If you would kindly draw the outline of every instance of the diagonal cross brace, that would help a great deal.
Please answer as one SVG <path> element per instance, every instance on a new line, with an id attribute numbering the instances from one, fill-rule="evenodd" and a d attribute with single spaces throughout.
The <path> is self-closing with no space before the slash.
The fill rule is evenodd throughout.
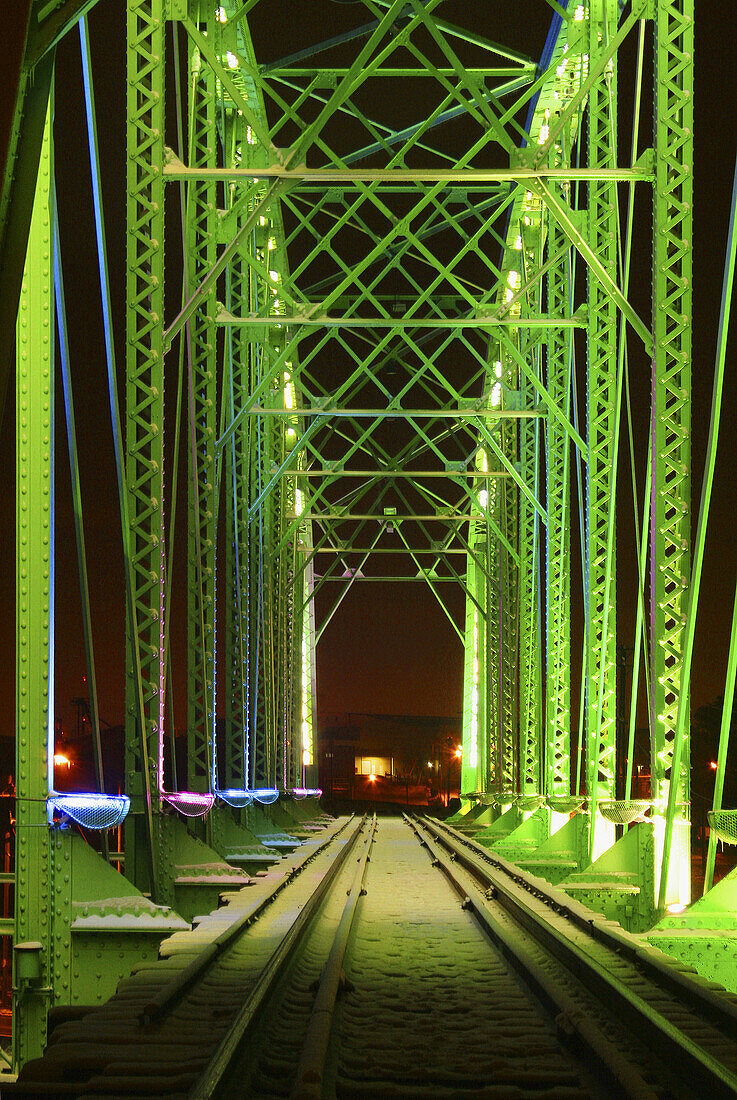
<path id="1" fill-rule="evenodd" d="M 529 183 L 529 187 L 545 204 L 550 213 L 597 278 L 604 289 L 612 298 L 632 327 L 642 340 L 648 355 L 652 355 L 653 347 L 653 336 L 615 281 L 608 273 L 591 246 L 575 224 L 572 208 L 563 200 L 558 198 L 544 181 L 538 179 Z"/>

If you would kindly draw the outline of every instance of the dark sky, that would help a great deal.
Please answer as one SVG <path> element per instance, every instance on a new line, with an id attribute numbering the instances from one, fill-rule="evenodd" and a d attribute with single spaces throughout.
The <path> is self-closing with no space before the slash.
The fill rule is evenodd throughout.
<path id="1" fill-rule="evenodd" d="M 79 442 L 102 717 L 113 723 L 122 721 L 124 673 L 123 575 L 103 357 L 93 230 L 76 32 L 60 46 L 56 129 L 63 249 L 80 438 Z M 461 710 L 462 648 L 430 591 L 420 585 L 356 584 L 318 648 L 319 707 L 323 714 L 353 711 L 453 715 Z M 697 504 L 706 437 L 732 174 L 737 143 L 737 118 L 732 107 L 735 85 L 732 45 L 737 27 L 737 11 L 732 3 L 697 2 L 696 167 L 694 318 L 694 508 Z M 737 392 L 735 348 L 732 340 L 691 694 L 696 706 L 722 691 L 737 558 L 734 449 L 737 438 Z M 110 0 L 92 10 L 91 21 L 113 293 L 117 309 L 118 369 L 123 370 L 124 207 L 122 186 L 125 150 L 124 4 Z M 78 604 L 74 539 L 62 409 L 59 405 L 57 477 L 57 712 L 67 726 L 74 720 L 70 699 L 83 690 L 84 660 Z M 0 634 L 0 733 L 13 734 L 13 469 L 12 404 L 11 400 L 0 440 L 0 516 L 0 569 L 6 579 Z M 464 23 L 536 57 L 541 53 L 550 10 L 539 0 L 499 2 L 448 0 L 443 13 L 451 22 Z M 260 35 L 270 58 L 286 53 L 325 30 L 354 22 L 353 9 L 322 0 L 300 6 L 300 19 L 294 19 L 295 4 L 270 0 Z M 626 519 L 618 567 L 621 581 L 620 640 L 631 645 L 634 554 L 627 550 Z M 177 625 L 172 639 L 177 699 L 181 699 L 186 648 L 181 626 L 185 577 L 176 578 Z M 633 382 L 639 425 L 646 425 L 647 364 Z M 462 600 L 456 591 L 453 598 L 457 622 L 462 622 Z M 641 255 L 649 257 L 649 243 L 639 241 Z M 177 725 L 183 725 L 185 715 L 178 705 Z"/>

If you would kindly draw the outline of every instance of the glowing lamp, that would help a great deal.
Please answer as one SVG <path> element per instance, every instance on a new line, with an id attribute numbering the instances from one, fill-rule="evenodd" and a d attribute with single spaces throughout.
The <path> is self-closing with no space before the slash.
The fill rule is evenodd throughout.
<path id="1" fill-rule="evenodd" d="M 713 760 L 709 762 L 709 768 L 712 770 L 717 770 L 718 766 L 717 762 Z M 56 762 L 56 757 L 55 760 Z"/>
<path id="2" fill-rule="evenodd" d="M 687 908 L 687 904 L 680 902 L 673 902 L 666 906 L 666 912 L 670 914 L 676 915 L 685 912 Z"/>
<path id="3" fill-rule="evenodd" d="M 458 746 L 455 751 L 455 756 L 460 759 L 462 756 L 462 747 Z"/>
<path id="4" fill-rule="evenodd" d="M 184 816 L 193 818 L 205 816 L 212 807 L 214 800 L 214 794 L 194 792 L 162 792 L 161 796 L 164 801 Z"/>
<path id="5" fill-rule="evenodd" d="M 279 791 L 275 788 L 260 788 L 250 791 L 250 792 L 255 800 L 260 803 L 266 805 L 276 802 L 279 796 Z"/>
<path id="6" fill-rule="evenodd" d="M 98 793 L 74 794 L 55 794 L 47 799 L 47 814 L 49 825 L 64 823 L 64 819 L 69 819 L 88 829 L 101 830 L 112 828 L 120 824 L 126 816 L 130 807 L 129 797 L 122 795 L 109 795 Z"/>
<path id="7" fill-rule="evenodd" d="M 369 776 L 369 781 L 372 782 L 372 783 L 376 781 L 376 775 L 372 773 Z"/>
<path id="8" fill-rule="evenodd" d="M 65 754 L 61 753 L 55 753 L 53 758 L 54 766 L 57 767 L 71 767 L 71 761 Z"/>
<path id="9" fill-rule="evenodd" d="M 236 789 L 226 789 L 216 791 L 216 797 L 227 804 L 234 808 L 240 809 L 245 808 L 251 805 L 253 801 L 253 794 L 250 790 Z"/>
<path id="10" fill-rule="evenodd" d="M 306 788 L 293 788 L 289 793 L 296 799 L 302 799 L 308 797 L 320 797 L 323 793 L 321 788 L 310 789 Z"/>

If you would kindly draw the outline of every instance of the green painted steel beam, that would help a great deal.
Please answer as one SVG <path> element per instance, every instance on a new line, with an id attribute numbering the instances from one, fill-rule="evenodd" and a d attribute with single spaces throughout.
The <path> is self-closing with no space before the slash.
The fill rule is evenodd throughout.
<path id="1" fill-rule="evenodd" d="M 51 836 L 47 821 L 46 803 L 53 780 L 54 730 L 54 431 L 55 319 L 52 266 L 53 238 L 50 196 L 53 170 L 52 139 L 52 111 L 49 107 L 43 132 L 17 323 L 16 388 L 16 732 L 15 914 L 14 945 L 39 944 L 39 973 L 37 981 L 19 980 L 14 965 L 13 1000 L 13 1063 L 17 1067 L 43 1054 L 47 1037 L 47 1013 L 58 980 L 54 956 L 55 904 L 63 904 L 63 895 L 55 896 L 50 871 L 52 863 Z"/>
<path id="2" fill-rule="evenodd" d="M 691 406 L 693 195 L 693 0 L 659 0 L 655 22 L 656 124 L 655 142 L 656 170 L 653 222 L 653 316 L 654 332 L 652 432 L 653 446 L 653 475 L 650 524 L 651 579 L 653 615 L 651 626 L 651 757 L 652 795 L 659 807 L 667 800 L 658 905 L 690 899 L 689 855 L 690 747 L 687 721 L 689 686 L 687 651 L 695 624 L 689 617 L 691 524 Z M 676 859 L 672 861 L 671 850 L 675 841 Z"/>
<path id="3" fill-rule="evenodd" d="M 188 542 L 187 567 L 188 616 L 187 727 L 187 788 L 202 792 L 211 791 L 214 782 L 215 668 L 215 573 L 217 490 L 215 439 L 217 434 L 217 384 L 216 339 L 214 323 L 216 307 L 215 286 L 211 286 L 208 294 L 201 297 L 189 321 L 187 332 L 187 450 Z M 216 127 L 217 102 L 214 76 L 208 67 L 201 65 L 197 49 L 190 44 L 188 93 L 189 143 L 191 161 L 206 168 L 216 163 L 217 132 Z M 218 199 L 214 181 L 195 180 L 190 183 L 185 206 L 185 248 L 188 262 L 187 287 L 196 286 L 207 275 L 216 260 L 216 243 L 212 213 Z M 215 23 L 214 11 L 201 8 L 201 26 L 212 35 Z"/>
<path id="4" fill-rule="evenodd" d="M 133 566 L 132 623 L 127 639 L 126 716 L 126 785 L 133 806 L 126 825 L 126 869 L 136 884 L 155 893 L 157 883 L 149 881 L 152 871 L 145 854 L 147 845 L 141 819 L 149 791 L 154 815 L 159 809 L 163 782 L 164 666 L 164 456 L 163 451 L 164 371 L 161 321 L 164 305 L 164 187 L 162 174 L 164 119 L 164 0 L 127 0 L 127 74 L 128 78 L 127 131 L 127 261 L 126 404 L 127 408 L 126 475 L 128 530 L 124 533 Z M 141 771 L 147 756 L 148 776 L 144 779 Z M 146 738 L 146 757 L 141 752 L 141 738 Z"/>
<path id="5" fill-rule="evenodd" d="M 590 811 L 590 852 L 592 861 L 614 840 L 614 828 L 597 814 L 598 801 L 615 798 L 616 756 L 616 588 L 608 542 L 613 536 L 615 486 L 613 482 L 617 362 L 617 307 L 624 295 L 612 292 L 616 285 L 618 250 L 617 192 L 612 183 L 598 183 L 589 189 L 588 214 L 589 232 L 597 263 L 593 264 L 555 208 L 551 213 L 587 263 L 589 326 L 587 342 L 587 432 L 589 447 L 586 488 L 586 694 L 585 772 Z M 587 150 L 589 162 L 608 166 L 615 156 L 617 85 L 616 57 L 612 67 L 599 74 L 591 86 L 588 104 Z M 591 6 L 588 28 L 590 57 L 594 55 L 600 41 L 608 42 L 616 33 L 619 6 L 611 0 L 596 0 Z"/>
<path id="6" fill-rule="evenodd" d="M 524 167 L 490 169 L 470 168 L 448 169 L 436 168 L 418 169 L 396 168 L 377 169 L 363 168 L 290 168 L 285 165 L 276 165 L 248 168 L 217 168 L 209 169 L 183 164 L 173 151 L 169 150 L 163 172 L 168 181 L 211 178 L 220 181 L 260 182 L 261 180 L 278 181 L 290 186 L 294 183 L 315 183 L 325 186 L 345 185 L 349 189 L 358 189 L 360 184 L 405 184 L 410 185 L 447 183 L 457 187 L 494 183 L 518 183 L 542 185 L 550 180 L 569 180 L 589 181 L 596 180 L 653 182 L 653 172 L 645 167 L 630 167 L 543 169 Z"/>

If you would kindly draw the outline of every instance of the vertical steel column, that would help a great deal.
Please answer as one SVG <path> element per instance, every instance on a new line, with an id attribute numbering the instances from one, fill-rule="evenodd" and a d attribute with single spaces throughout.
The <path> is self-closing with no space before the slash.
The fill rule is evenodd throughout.
<path id="1" fill-rule="evenodd" d="M 506 793 L 516 791 L 519 761 L 520 685 L 525 672 L 520 660 L 521 646 L 527 640 L 523 633 L 525 622 L 520 613 L 524 580 L 507 549 L 500 545 L 498 549 L 498 572 L 501 596 L 500 605 L 500 637 L 499 641 L 501 758 L 500 787 Z M 498 489 L 500 500 L 500 527 L 511 546 L 521 545 L 526 533 L 525 504 L 517 487 L 510 479 L 502 478 Z M 515 464 L 522 456 L 519 448 L 518 425 L 514 420 L 500 420 L 499 425 L 500 447 L 510 463 Z M 502 392 L 518 391 L 518 370 L 512 360 L 502 351 L 502 386 L 498 397 L 501 405 Z M 516 341 L 517 333 L 512 329 L 510 335 Z"/>
<path id="2" fill-rule="evenodd" d="M 50 108 L 43 135 L 17 323 L 16 386 L 16 824 L 15 944 L 40 943 L 40 972 L 37 979 L 20 981 L 14 973 L 13 1060 L 16 1066 L 41 1055 L 46 1045 L 48 993 L 53 984 L 54 885 L 51 874 L 51 845 L 46 813 L 46 801 L 53 772 L 54 734 L 54 524 L 53 427 L 54 395 L 54 306 L 52 288 L 52 238 L 50 196 L 52 168 Z M 60 883 L 59 891 L 69 890 L 69 884 Z"/>
<path id="3" fill-rule="evenodd" d="M 256 786 L 268 786 L 273 780 L 272 725 L 271 714 L 271 648 L 266 630 L 270 624 L 271 572 L 269 557 L 270 537 L 271 498 L 267 497 L 250 514 L 249 591 L 251 595 L 251 614 L 249 660 L 252 670 L 252 721 L 250 725 L 252 782 Z M 248 466 L 251 484 L 250 499 L 253 507 L 271 476 L 271 461 L 268 417 L 252 417 L 250 429 Z M 251 393 L 255 392 L 268 373 L 271 361 L 266 338 L 251 337 Z M 261 313 L 268 309 L 268 293 L 264 280 L 251 272 L 252 309 Z M 258 226 L 255 232 L 254 257 L 263 268 L 268 245 L 269 226 Z M 282 400 L 281 391 L 271 389 L 269 400 Z"/>
<path id="4" fill-rule="evenodd" d="M 483 644 L 485 635 L 483 618 L 470 593 L 479 594 L 478 567 L 469 556 L 467 564 L 466 584 L 468 591 L 465 608 L 463 739 L 462 771 L 461 792 L 467 794 L 487 790 L 487 762 L 494 752 L 494 747 L 487 749 L 487 737 L 485 729 L 485 700 L 489 687 L 490 670 L 486 668 L 486 656 Z M 470 521 L 469 544 L 472 550 L 481 552 L 477 529 L 479 525 Z M 488 591 L 485 579 L 480 593 Z M 481 692 L 482 686 L 486 686 L 486 691 Z"/>
<path id="5" fill-rule="evenodd" d="M 215 451 L 216 433 L 216 341 L 214 320 L 216 295 L 214 286 L 201 298 L 189 322 L 191 355 L 189 387 L 188 506 L 188 698 L 187 721 L 188 787 L 194 791 L 208 791 L 215 778 L 212 774 L 214 733 L 216 477 Z M 189 54 L 189 115 L 192 127 L 189 141 L 191 164 L 197 168 L 215 168 L 217 147 L 215 74 L 190 41 Z M 187 204 L 187 250 L 188 286 L 195 289 L 216 261 L 217 184 L 212 181 L 195 180 L 190 185 Z M 200 29 L 214 35 L 216 10 L 211 5 L 206 16 L 203 9 L 197 22 Z"/>
<path id="6" fill-rule="evenodd" d="M 569 436 L 557 418 L 550 416 L 547 422 L 546 442 L 547 492 L 546 587 L 547 596 L 546 631 L 546 718 L 544 756 L 545 776 L 544 789 L 547 796 L 566 796 L 570 791 L 570 453 Z M 570 378 L 572 341 L 569 328 L 551 328 L 548 333 L 547 354 L 547 391 L 557 407 L 569 414 L 571 382 Z M 548 312 L 551 317 L 564 319 L 570 315 L 569 256 L 565 255 L 548 270 L 547 285 Z M 553 218 L 549 218 L 547 245 L 549 256 L 557 256 L 564 246 L 565 238 Z"/>
<path id="7" fill-rule="evenodd" d="M 281 478 L 273 487 L 267 500 L 268 532 L 267 552 L 268 568 L 268 593 L 265 611 L 267 628 L 269 673 L 267 678 L 270 750 L 272 763 L 269 773 L 269 785 L 283 786 L 286 769 L 286 728 L 287 655 L 285 626 L 288 612 L 285 596 L 288 578 L 284 554 L 278 550 L 281 539 L 282 521 L 287 479 Z M 270 417 L 267 424 L 269 468 L 280 467 L 284 459 L 283 425 L 278 417 Z M 275 332 L 270 334 L 270 348 L 272 363 L 277 357 L 280 349 L 273 345 Z"/>
<path id="8" fill-rule="evenodd" d="M 493 540 L 487 525 L 485 533 L 486 576 L 482 573 L 478 565 L 474 566 L 477 600 L 483 610 L 478 610 L 479 657 L 481 673 L 479 682 L 482 693 L 483 708 L 479 710 L 479 744 L 483 747 L 484 765 L 482 790 L 500 792 L 503 785 L 503 677 L 501 658 L 502 636 L 502 588 L 501 573 L 503 556 L 506 552 L 500 542 Z M 501 530 L 503 501 L 500 480 L 490 479 L 488 490 L 488 509 L 498 528 Z"/>
<path id="9" fill-rule="evenodd" d="M 478 566 L 479 582 L 477 597 L 483 611 L 478 611 L 484 645 L 482 649 L 484 674 L 481 680 L 484 707 L 482 724 L 486 782 L 483 789 L 488 791 L 500 789 L 501 759 L 500 722 L 501 696 L 499 658 L 499 565 L 503 548 L 492 536 L 488 516 L 498 510 L 499 484 L 492 481 L 487 489 L 489 502 L 484 533 L 485 542 L 479 547 L 479 556 L 485 560 L 485 575 Z"/>
<path id="10" fill-rule="evenodd" d="M 164 378 L 163 345 L 164 275 L 164 183 L 162 174 L 164 142 L 164 0 L 127 0 L 127 229 L 127 402 L 126 463 L 129 521 L 128 542 L 134 572 L 133 617 L 140 655 L 144 731 L 148 746 L 151 796 L 154 811 L 158 811 L 162 775 L 165 686 L 164 639 L 164 580 L 165 576 L 163 442 Z M 126 769 L 133 810 L 126 823 L 126 868 L 139 886 L 151 886 L 143 854 L 144 843 L 140 737 L 133 639 L 129 627 L 126 687 Z"/>
<path id="11" fill-rule="evenodd" d="M 226 546 L 225 666 L 226 671 L 225 714 L 225 778 L 227 787 L 247 787 L 249 782 L 248 756 L 249 704 L 251 700 L 249 609 L 251 598 L 248 570 L 250 529 L 248 515 L 250 481 L 248 467 L 248 441 L 254 418 L 246 418 L 239 426 L 225 452 Z M 230 416 L 246 405 L 249 392 L 250 352 L 247 330 L 235 327 L 229 332 L 225 352 L 228 362 L 225 374 L 230 387 L 229 404 Z M 242 257 L 236 257 L 230 268 L 230 308 L 245 315 L 249 310 L 249 270 Z"/>
<path id="12" fill-rule="evenodd" d="M 542 741 L 540 725 L 541 721 L 539 693 L 540 673 L 538 565 L 540 553 L 539 518 L 529 499 L 517 490 L 519 505 L 519 646 L 519 745 L 522 793 L 539 794 L 542 774 L 540 755 Z M 537 495 L 538 439 L 539 426 L 536 420 L 526 417 L 519 422 L 520 472 L 525 482 Z M 523 409 L 534 406 L 534 388 L 526 375 L 519 380 L 519 404 Z M 528 337 L 528 350 L 522 349 L 531 369 L 536 372 L 539 353 L 537 342 Z"/>
<path id="13" fill-rule="evenodd" d="M 591 807 L 592 856 L 599 854 L 614 838 L 612 829 L 594 813 L 597 801 L 615 797 L 616 705 L 616 584 L 613 559 L 608 602 L 606 598 L 606 573 L 615 414 L 617 350 L 617 309 L 614 300 L 590 270 L 588 276 L 587 438 L 589 451 L 586 485 L 586 558 L 588 613 L 586 688 L 586 720 L 585 760 L 587 789 Z M 615 55 L 591 88 L 588 103 L 588 167 L 608 169 L 616 165 L 616 118 L 617 88 Z M 611 181 L 598 180 L 588 183 L 589 235 L 593 251 L 613 280 L 617 280 L 617 188 Z M 591 0 L 589 15 L 589 56 L 593 62 L 616 31 L 619 11 L 618 0 Z"/>
<path id="14" fill-rule="evenodd" d="M 301 715 L 300 740 L 302 752 L 302 773 L 304 786 L 314 789 L 317 784 L 318 769 L 315 757 L 316 707 L 317 694 L 316 676 L 315 610 L 312 595 L 314 587 L 313 565 L 310 561 L 304 569 L 304 599 L 306 605 L 303 612 L 302 639 L 301 643 L 302 653 L 301 671 L 302 685 L 302 711 Z M 304 536 L 303 556 L 309 554 L 312 548 L 311 525 L 308 520 Z"/>
<path id="15" fill-rule="evenodd" d="M 651 739 L 652 796 L 662 806 L 668 800 L 663 861 L 668 862 L 672 835 L 676 837 L 678 860 L 672 866 L 669 882 L 661 881 L 660 906 L 671 900 L 689 901 L 689 734 L 686 720 L 676 759 L 675 730 L 682 693 L 689 691 L 681 673 L 690 577 L 690 459 L 693 196 L 693 0 L 657 0 L 655 30 L 655 139 L 656 173 L 653 226 L 653 320 L 654 342 L 652 389 L 651 588 Z"/>

